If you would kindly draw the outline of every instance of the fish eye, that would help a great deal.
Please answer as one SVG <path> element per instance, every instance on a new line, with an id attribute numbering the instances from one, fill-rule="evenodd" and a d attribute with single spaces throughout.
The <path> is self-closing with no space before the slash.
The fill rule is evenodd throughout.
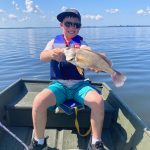
<path id="1" fill-rule="evenodd" d="M 72 58 L 68 61 L 73 61 L 75 59 L 73 58 Z"/>

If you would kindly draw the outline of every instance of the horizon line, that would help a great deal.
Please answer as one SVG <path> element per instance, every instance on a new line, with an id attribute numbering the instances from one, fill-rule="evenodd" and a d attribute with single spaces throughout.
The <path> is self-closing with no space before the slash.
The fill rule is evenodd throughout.
<path id="1" fill-rule="evenodd" d="M 115 25 L 101 26 L 97 26 L 91 25 L 93 26 L 84 26 L 81 28 L 96 28 L 109 27 L 150 27 L 150 25 Z M 34 28 L 60 28 L 59 26 L 55 26 L 49 27 L 45 26 L 45 27 L 44 26 L 38 27 L 34 27 L 30 26 L 32 27 L 0 27 L 0 29 L 21 29 Z"/>

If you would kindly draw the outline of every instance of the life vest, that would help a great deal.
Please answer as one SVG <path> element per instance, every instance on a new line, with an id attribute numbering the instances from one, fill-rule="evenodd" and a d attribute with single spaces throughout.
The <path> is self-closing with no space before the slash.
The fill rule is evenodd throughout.
<path id="1" fill-rule="evenodd" d="M 68 79 L 76 80 L 80 80 L 84 79 L 84 71 L 82 76 L 77 70 L 76 66 L 66 61 L 62 62 L 54 61 L 56 60 L 51 60 L 50 65 L 50 79 L 57 79 L 70 80 Z M 55 37 L 53 46 L 55 47 L 53 48 L 59 48 L 70 47 L 74 47 L 76 48 L 80 46 L 83 39 L 82 37 L 78 35 L 73 38 L 69 43 L 66 42 L 63 36 L 64 35 L 59 35 Z"/>

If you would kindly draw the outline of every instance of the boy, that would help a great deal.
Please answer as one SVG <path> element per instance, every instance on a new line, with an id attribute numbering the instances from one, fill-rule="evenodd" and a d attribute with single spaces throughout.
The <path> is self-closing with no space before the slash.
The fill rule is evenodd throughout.
<path id="1" fill-rule="evenodd" d="M 75 66 L 65 61 L 64 60 L 64 56 L 62 48 L 67 47 L 73 47 L 78 48 L 81 46 L 85 46 L 89 49 L 81 36 L 78 35 L 79 31 L 81 27 L 81 17 L 79 12 L 75 9 L 66 9 L 63 13 L 58 14 L 57 18 L 60 23 L 60 26 L 64 34 L 57 36 L 49 42 L 44 50 L 40 53 L 40 59 L 45 62 L 50 62 L 50 76 L 51 80 L 55 80 L 49 86 L 38 94 L 35 98 L 33 104 L 32 113 L 34 132 L 34 137 L 29 148 L 31 150 L 42 150 L 47 148 L 46 139 L 44 136 L 44 132 L 46 124 L 47 116 L 47 108 L 58 105 L 62 103 L 67 99 L 73 99 L 79 102 L 88 106 L 91 110 L 91 118 L 92 136 L 89 142 L 88 146 L 88 150 L 103 150 L 103 144 L 101 138 L 102 129 L 104 117 L 104 105 L 103 100 L 101 95 L 99 95 L 97 91 L 91 87 L 90 83 L 84 78 L 84 72 L 81 76 Z"/>

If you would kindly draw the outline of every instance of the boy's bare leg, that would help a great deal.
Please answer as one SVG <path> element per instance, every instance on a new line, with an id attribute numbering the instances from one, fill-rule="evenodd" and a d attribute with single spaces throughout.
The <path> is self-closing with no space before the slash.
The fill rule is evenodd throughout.
<path id="1" fill-rule="evenodd" d="M 92 136 L 97 139 L 101 139 L 102 131 L 104 116 L 104 102 L 102 96 L 100 95 L 95 91 L 89 91 L 85 97 L 85 103 L 84 101 L 85 105 L 86 105 L 91 108 L 91 124 L 92 132 Z"/>
<path id="2" fill-rule="evenodd" d="M 34 137 L 35 139 L 39 139 L 44 138 L 44 133 L 47 120 L 47 108 L 50 106 L 52 106 L 56 104 L 56 102 L 54 94 L 52 93 L 53 92 L 47 89 L 44 89 L 43 91 L 38 94 L 35 98 L 33 103 L 32 114 L 33 123 L 34 131 Z"/>

